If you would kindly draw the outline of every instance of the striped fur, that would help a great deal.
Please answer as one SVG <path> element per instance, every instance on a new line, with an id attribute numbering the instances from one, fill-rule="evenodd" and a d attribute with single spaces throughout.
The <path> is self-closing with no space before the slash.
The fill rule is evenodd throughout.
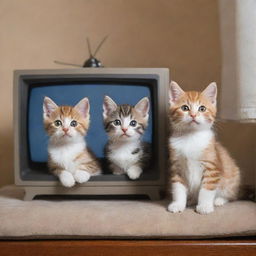
<path id="1" fill-rule="evenodd" d="M 197 204 L 196 211 L 202 214 L 211 213 L 214 209 L 214 205 L 219 206 L 231 200 L 236 200 L 240 182 L 240 171 L 235 162 L 224 147 L 216 141 L 212 128 L 216 114 L 216 104 L 217 88 L 215 83 L 210 84 L 203 92 L 185 92 L 173 81 L 170 87 L 170 107 L 169 114 L 172 133 L 169 142 L 171 176 L 170 177 L 171 191 L 173 195 L 173 200 L 168 207 L 168 210 L 172 212 L 179 212 L 184 210 L 188 200 L 188 204 Z"/>
<path id="2" fill-rule="evenodd" d="M 149 101 L 148 98 L 144 98 L 138 102 L 135 106 L 127 105 L 129 104 L 118 105 L 109 97 L 105 95 L 103 109 L 104 126 L 109 138 L 109 140 L 105 148 L 105 154 L 108 161 L 110 170 L 115 174 L 122 174 L 126 173 L 130 179 L 138 179 L 146 165 L 146 163 L 149 164 L 150 156 L 150 145 L 142 141 L 142 137 L 148 124 Z"/>
<path id="3" fill-rule="evenodd" d="M 44 123 L 45 129 L 49 136 L 48 153 L 49 157 L 48 164 L 50 171 L 59 178 L 63 186 L 72 187 L 76 182 L 81 183 L 85 182 L 89 179 L 91 175 L 97 175 L 101 173 L 101 168 L 96 158 L 86 145 L 84 138 L 89 128 L 90 119 L 89 110 L 89 102 L 87 98 L 82 99 L 75 107 L 67 106 L 57 106 L 50 98 L 45 97 L 43 106 L 44 114 Z M 56 125 L 56 121 L 60 122 L 62 125 Z M 75 121 L 75 125 L 71 125 L 74 123 Z"/>

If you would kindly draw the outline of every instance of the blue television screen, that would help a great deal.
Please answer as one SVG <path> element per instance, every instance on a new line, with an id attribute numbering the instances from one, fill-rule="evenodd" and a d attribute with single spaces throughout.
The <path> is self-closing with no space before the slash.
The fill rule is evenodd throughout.
<path id="1" fill-rule="evenodd" d="M 30 159 L 34 162 L 47 162 L 47 151 L 48 137 L 44 129 L 43 122 L 43 100 L 45 96 L 47 96 L 54 100 L 55 103 L 59 105 L 71 105 L 73 106 L 83 98 L 88 96 L 90 103 L 90 109 L 91 121 L 90 126 L 86 140 L 87 144 L 97 156 L 100 158 L 104 157 L 104 147 L 107 141 L 107 136 L 104 129 L 102 115 L 102 107 L 104 95 L 108 95 L 118 104 L 129 104 L 134 105 L 142 98 L 146 96 L 151 99 L 150 87 L 145 85 L 123 84 L 85 83 L 81 84 L 71 84 L 45 85 L 35 86 L 31 88 L 29 96 L 28 115 L 28 139 Z M 149 124 L 143 139 L 148 142 L 152 142 L 152 110 L 150 112 Z"/>

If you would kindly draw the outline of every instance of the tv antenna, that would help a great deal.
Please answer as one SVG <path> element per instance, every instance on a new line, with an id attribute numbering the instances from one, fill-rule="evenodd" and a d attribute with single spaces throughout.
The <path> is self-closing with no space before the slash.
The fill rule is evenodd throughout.
<path id="1" fill-rule="evenodd" d="M 106 40 L 107 40 L 108 36 L 108 35 L 104 37 L 96 48 L 96 49 L 93 54 L 92 52 L 89 38 L 88 37 L 86 38 L 87 44 L 88 49 L 90 57 L 85 61 L 83 65 L 68 63 L 60 61 L 55 60 L 54 63 L 63 65 L 67 65 L 72 66 L 86 68 L 91 68 L 104 67 L 101 62 L 100 60 L 96 59 L 96 55 L 99 51 Z"/>

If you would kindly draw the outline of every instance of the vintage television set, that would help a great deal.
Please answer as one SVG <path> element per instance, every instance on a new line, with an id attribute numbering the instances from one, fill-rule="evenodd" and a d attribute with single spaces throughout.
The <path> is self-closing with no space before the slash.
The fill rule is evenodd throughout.
<path id="1" fill-rule="evenodd" d="M 83 68 L 79 69 L 43 70 L 18 70 L 14 72 L 14 116 L 15 148 L 15 184 L 24 188 L 25 192 L 24 200 L 30 200 L 39 195 L 83 195 L 87 196 L 140 195 L 147 196 L 152 199 L 158 199 L 165 186 L 167 170 L 167 160 L 168 156 L 166 148 L 167 130 L 168 91 L 169 81 L 169 70 L 165 68 Z M 47 166 L 47 150 L 48 138 L 43 126 L 43 100 L 46 95 L 51 98 L 59 105 L 74 105 L 84 97 L 88 97 L 90 101 L 91 124 L 86 139 L 87 144 L 101 161 L 104 162 L 104 146 L 107 141 L 107 136 L 103 126 L 102 113 L 103 95 L 108 95 L 119 104 L 135 104 L 142 98 L 146 96 L 150 98 L 150 113 L 149 124 L 143 139 L 151 144 L 152 151 L 151 168 L 145 170 L 140 178 L 136 180 L 131 180 L 125 175 L 114 175 L 103 169 L 103 175 L 91 177 L 88 182 L 69 188 L 63 187 L 55 176 L 50 173 Z"/>

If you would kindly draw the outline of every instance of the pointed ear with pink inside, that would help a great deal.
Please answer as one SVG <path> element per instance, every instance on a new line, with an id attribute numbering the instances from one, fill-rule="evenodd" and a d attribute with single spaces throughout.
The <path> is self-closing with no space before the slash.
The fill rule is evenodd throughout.
<path id="1" fill-rule="evenodd" d="M 103 116 L 105 120 L 109 114 L 113 112 L 117 109 L 117 105 L 110 97 L 106 95 L 105 97 L 104 95 L 103 108 Z"/>
<path id="2" fill-rule="evenodd" d="M 143 98 L 136 104 L 134 108 L 144 116 L 142 117 L 146 117 L 146 118 L 148 117 L 148 113 L 149 111 L 150 105 L 148 97 L 145 97 Z"/>
<path id="3" fill-rule="evenodd" d="M 87 97 L 84 98 L 77 103 L 74 108 L 81 114 L 82 114 L 83 118 L 87 118 L 89 114 L 90 108 L 90 106 L 89 101 Z"/>
<path id="4" fill-rule="evenodd" d="M 205 96 L 209 99 L 212 104 L 216 105 L 217 97 L 217 86 L 216 82 L 211 82 L 213 83 L 210 83 L 202 93 Z"/>
<path id="5" fill-rule="evenodd" d="M 185 93 L 181 88 L 175 81 L 171 81 L 169 89 L 169 102 L 171 106 L 173 104 Z"/>
<path id="6" fill-rule="evenodd" d="M 58 107 L 58 106 L 53 100 L 48 97 L 45 97 L 43 103 L 43 114 L 44 118 L 46 118 L 50 117 L 50 116 Z"/>

